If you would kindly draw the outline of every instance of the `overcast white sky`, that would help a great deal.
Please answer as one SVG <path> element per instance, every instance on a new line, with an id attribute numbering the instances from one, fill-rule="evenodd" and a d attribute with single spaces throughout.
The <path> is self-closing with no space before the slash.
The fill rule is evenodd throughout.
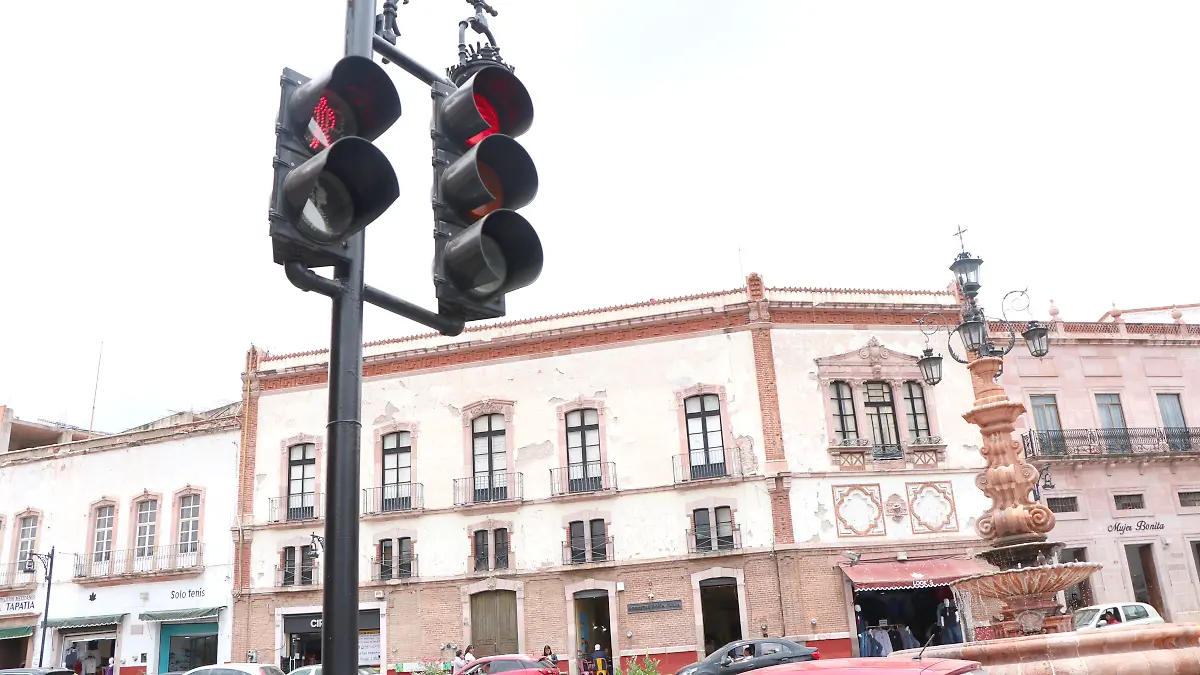
<path id="1" fill-rule="evenodd" d="M 738 286 L 742 272 L 759 271 L 770 285 L 944 288 L 957 243 L 950 235 L 959 223 L 968 229 L 968 249 L 985 259 L 983 300 L 993 310 L 1004 290 L 1028 286 L 1041 316 L 1052 297 L 1067 318 L 1094 320 L 1112 305 L 1131 307 L 1200 301 L 1192 270 L 1200 215 L 1200 2 L 798 2 L 790 0 L 493 0 L 501 15 L 491 21 L 504 54 L 531 91 L 538 116 L 523 141 L 541 172 L 540 196 L 524 212 L 542 236 L 547 261 L 540 281 L 510 298 L 510 316 L 517 317 Z M 51 418 L 87 426 L 98 347 L 105 342 L 96 427 L 115 431 L 179 409 L 198 409 L 237 399 L 244 352 L 252 342 L 278 353 L 328 344 L 328 300 L 294 290 L 271 260 L 267 220 L 279 71 L 285 64 L 311 76 L 333 65 L 343 48 L 344 3 L 337 0 L 211 0 L 200 2 L 4 2 L 0 8 L 0 65 L 8 93 L 0 118 L 7 143 L 4 166 L 6 206 L 0 239 L 0 400 L 26 419 Z M 400 175 L 402 198 L 367 231 L 367 282 L 432 308 L 428 94 L 424 86 L 391 66 L 405 115 L 379 142 Z M 437 71 L 454 63 L 457 23 L 472 12 L 463 0 L 415 0 L 400 8 L 401 48 Z M 379 339 L 419 330 L 405 320 L 368 307 L 365 338 Z"/>

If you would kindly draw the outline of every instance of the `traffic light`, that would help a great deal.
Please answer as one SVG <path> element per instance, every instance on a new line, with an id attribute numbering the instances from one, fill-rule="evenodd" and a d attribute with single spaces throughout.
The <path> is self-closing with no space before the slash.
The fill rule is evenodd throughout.
<path id="1" fill-rule="evenodd" d="M 529 130 L 533 120 L 533 105 L 525 87 L 506 66 L 489 64 L 457 74 L 456 89 L 437 82 L 433 83 L 434 111 L 433 128 L 435 177 L 432 197 L 436 223 L 433 273 L 440 314 L 462 318 L 467 321 L 505 316 L 505 294 L 535 282 L 544 264 L 541 243 L 531 224 L 515 211 L 531 202 L 538 189 L 537 171 L 528 153 L 513 139 Z"/>
<path id="2" fill-rule="evenodd" d="M 349 56 L 340 60 L 330 72 L 313 80 L 285 67 L 281 79 L 281 97 L 276 127 L 275 171 L 269 222 L 275 263 L 301 262 L 310 268 L 337 265 L 348 258 L 345 240 L 378 218 L 400 196 L 396 174 L 386 156 L 372 143 L 400 117 L 401 109 L 396 87 L 382 68 L 367 57 Z"/>

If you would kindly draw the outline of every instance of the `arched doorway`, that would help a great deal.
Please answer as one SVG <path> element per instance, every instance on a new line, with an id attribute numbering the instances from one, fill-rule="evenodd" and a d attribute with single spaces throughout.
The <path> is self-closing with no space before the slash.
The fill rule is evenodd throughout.
<path id="1" fill-rule="evenodd" d="M 479 657 L 501 654 L 510 654 L 519 652 L 517 598 L 517 592 L 509 590 L 489 590 L 473 594 L 470 598 L 471 642 L 474 647 L 474 656 Z"/>

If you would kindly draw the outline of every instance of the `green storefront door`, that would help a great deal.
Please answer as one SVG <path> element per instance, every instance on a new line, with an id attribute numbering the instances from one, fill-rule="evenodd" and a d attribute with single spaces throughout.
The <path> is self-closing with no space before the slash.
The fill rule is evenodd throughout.
<path id="1" fill-rule="evenodd" d="M 196 623 L 160 624 L 160 651 L 158 672 L 163 673 L 188 670 L 195 667 L 217 664 L 217 642 L 218 624 L 214 622 Z"/>

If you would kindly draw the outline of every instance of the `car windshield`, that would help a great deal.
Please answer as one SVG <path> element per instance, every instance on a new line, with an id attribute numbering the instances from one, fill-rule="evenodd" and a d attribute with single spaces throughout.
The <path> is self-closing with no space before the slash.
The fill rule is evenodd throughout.
<path id="1" fill-rule="evenodd" d="M 1073 616 L 1073 629 L 1079 629 L 1080 627 L 1089 626 L 1099 611 L 1097 608 L 1085 608 L 1075 612 Z"/>

